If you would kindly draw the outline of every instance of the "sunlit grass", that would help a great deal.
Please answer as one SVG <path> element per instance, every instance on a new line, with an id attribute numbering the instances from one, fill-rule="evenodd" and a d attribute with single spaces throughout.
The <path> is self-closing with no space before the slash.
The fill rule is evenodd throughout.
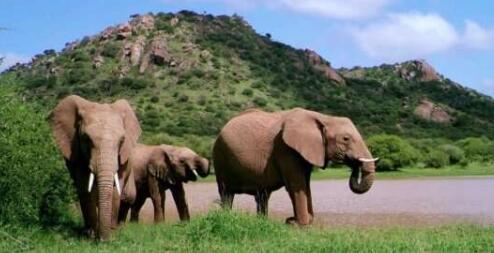
<path id="1" fill-rule="evenodd" d="M 113 240 L 103 243 L 98 243 L 90 239 L 79 237 L 76 233 L 65 230 L 59 231 L 45 231 L 37 229 L 17 229 L 11 228 L 5 229 L 0 237 L 0 250 L 8 252 L 26 249 L 35 252 L 169 252 L 488 252 L 494 248 L 494 228 L 474 225 L 450 225 L 433 228 L 429 227 L 424 228 L 416 227 L 412 228 L 396 227 L 370 228 L 347 228 L 325 229 L 315 228 L 301 229 L 285 225 L 281 223 L 252 215 L 220 211 L 214 211 L 186 223 L 177 224 L 147 225 L 130 224 L 114 234 Z M 9 236 L 4 235 L 8 231 Z"/>

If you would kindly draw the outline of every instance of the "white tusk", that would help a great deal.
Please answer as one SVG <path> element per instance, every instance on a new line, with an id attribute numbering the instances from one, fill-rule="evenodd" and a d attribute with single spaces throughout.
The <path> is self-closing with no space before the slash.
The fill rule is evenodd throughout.
<path id="1" fill-rule="evenodd" d="M 121 195 L 121 190 L 118 177 L 118 173 L 115 173 L 114 177 L 115 183 L 117 190 L 118 194 Z"/>
<path id="2" fill-rule="evenodd" d="M 94 173 L 90 172 L 89 180 L 88 185 L 88 192 L 91 192 L 94 181 Z"/>
<path id="3" fill-rule="evenodd" d="M 370 158 L 372 159 L 364 158 L 359 158 L 359 161 L 364 162 L 376 162 L 376 161 L 380 159 L 378 158 Z"/>
<path id="4" fill-rule="evenodd" d="M 200 177 L 199 176 L 196 170 L 194 169 L 192 169 L 192 171 L 196 177 Z"/>

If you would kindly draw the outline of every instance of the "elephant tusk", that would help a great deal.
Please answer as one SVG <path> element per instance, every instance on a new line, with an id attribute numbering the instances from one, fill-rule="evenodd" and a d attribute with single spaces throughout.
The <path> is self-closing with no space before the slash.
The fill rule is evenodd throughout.
<path id="1" fill-rule="evenodd" d="M 359 158 L 358 160 L 361 162 L 365 163 L 366 162 L 375 162 L 379 160 L 379 158 L 370 158 L 372 159 L 366 158 Z"/>
<path id="2" fill-rule="evenodd" d="M 91 192 L 94 181 L 94 173 L 90 172 L 88 186 L 88 192 Z"/>
<path id="3" fill-rule="evenodd" d="M 121 195 L 121 190 L 119 181 L 118 177 L 118 173 L 115 173 L 114 177 L 115 183 L 117 190 L 118 194 Z"/>
<path id="4" fill-rule="evenodd" d="M 192 169 L 193 174 L 197 177 L 199 177 L 199 176 L 196 170 L 194 169 Z"/>

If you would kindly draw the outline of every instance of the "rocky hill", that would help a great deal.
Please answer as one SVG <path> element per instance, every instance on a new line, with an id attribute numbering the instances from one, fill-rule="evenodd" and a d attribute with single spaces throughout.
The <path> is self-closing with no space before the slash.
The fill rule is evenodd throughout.
<path id="1" fill-rule="evenodd" d="M 300 106 L 326 113 L 351 117 L 366 135 L 384 132 L 419 138 L 440 137 L 455 139 L 471 136 L 484 136 L 494 137 L 494 99 L 455 83 L 435 71 L 433 67 L 421 59 L 393 65 L 384 65 L 370 68 L 334 69 L 329 62 L 310 49 L 297 49 L 272 40 L 270 34 L 260 35 L 239 16 L 223 16 L 201 15 L 191 12 L 183 11 L 175 14 L 169 13 L 133 15 L 128 23 L 109 27 L 100 33 L 67 44 L 61 52 L 46 50 L 41 54 L 35 56 L 31 63 L 14 66 L 0 76 L 0 84 L 12 83 L 28 101 L 40 104 L 48 110 L 62 97 L 68 94 L 77 94 L 94 100 L 111 100 L 117 97 L 127 97 L 137 110 L 147 138 L 180 138 L 199 143 L 210 142 L 225 122 L 235 113 L 251 107 L 261 107 L 267 110 L 277 110 Z"/>

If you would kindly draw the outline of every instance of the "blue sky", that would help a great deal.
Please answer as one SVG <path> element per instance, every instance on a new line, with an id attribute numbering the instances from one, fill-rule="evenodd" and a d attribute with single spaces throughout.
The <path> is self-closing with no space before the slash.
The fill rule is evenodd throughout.
<path id="1" fill-rule="evenodd" d="M 488 0 L 467 1 L 453 0 L 275 0 L 268 1 L 254 0 L 102 0 L 71 1 L 59 0 L 1 0 L 0 5 L 0 26 L 8 30 L 0 29 L 0 55 L 6 59 L 0 70 L 17 61 L 28 61 L 30 57 L 47 49 L 61 50 L 66 42 L 79 39 L 86 35 L 96 34 L 107 26 L 125 22 L 131 14 L 151 12 L 174 12 L 184 9 L 215 14 L 231 14 L 236 13 L 242 16 L 261 34 L 270 33 L 274 39 L 291 45 L 298 48 L 309 48 L 317 51 L 335 67 L 371 66 L 383 63 L 392 63 L 418 58 L 425 59 L 441 73 L 453 80 L 494 97 L 494 1 Z"/>

